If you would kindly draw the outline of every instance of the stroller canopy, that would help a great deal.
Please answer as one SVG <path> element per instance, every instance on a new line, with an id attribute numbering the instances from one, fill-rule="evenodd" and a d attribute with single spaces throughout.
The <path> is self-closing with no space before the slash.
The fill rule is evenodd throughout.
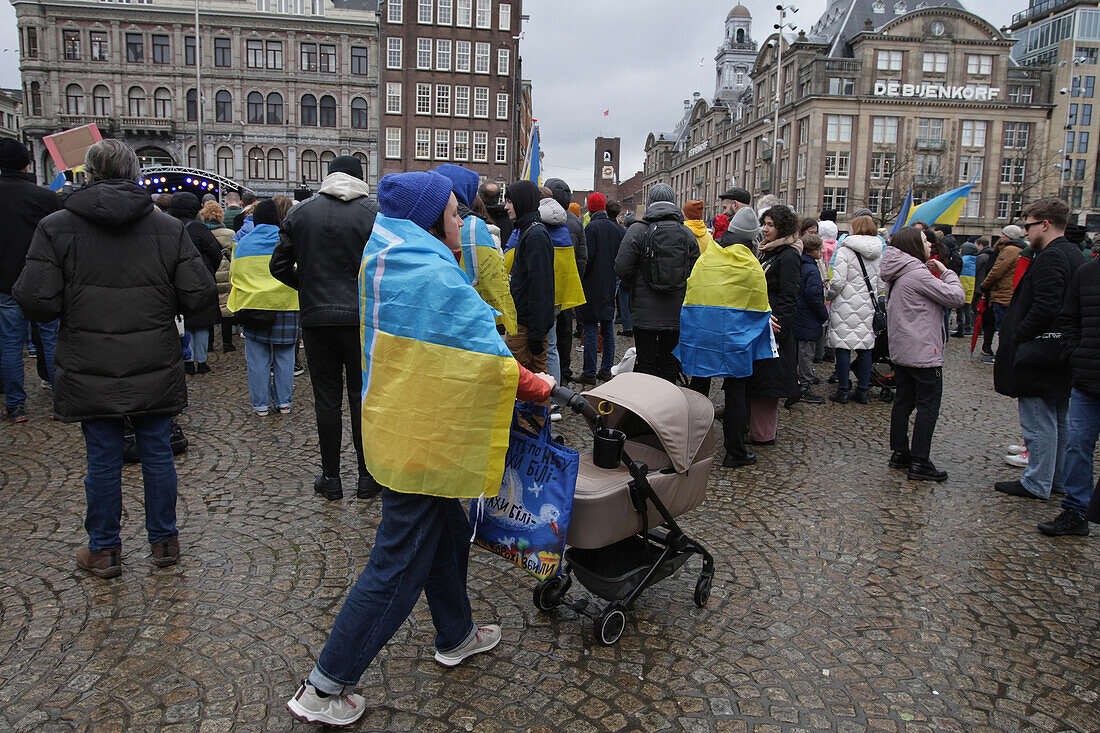
<path id="1" fill-rule="evenodd" d="M 656 434 L 677 473 L 686 472 L 693 462 L 714 421 L 714 408 L 710 399 L 691 390 L 681 388 L 659 377 L 635 372 L 625 372 L 583 395 L 598 409 L 599 402 L 604 401 L 623 408 L 639 416 Z"/>

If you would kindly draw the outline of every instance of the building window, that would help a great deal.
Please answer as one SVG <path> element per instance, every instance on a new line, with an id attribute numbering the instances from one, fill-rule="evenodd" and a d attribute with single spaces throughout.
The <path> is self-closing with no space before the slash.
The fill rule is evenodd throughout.
<path id="1" fill-rule="evenodd" d="M 368 49 L 365 47 L 351 47 L 351 73 L 354 75 L 368 75 Z"/>
<path id="2" fill-rule="evenodd" d="M 451 105 L 451 86 L 447 84 L 437 84 L 435 88 L 436 97 L 435 110 L 435 115 L 440 116 L 449 116 Z"/>
<path id="3" fill-rule="evenodd" d="M 266 41 L 266 65 L 268 70 L 281 70 L 283 67 L 283 46 L 281 41 Z"/>
<path id="4" fill-rule="evenodd" d="M 1010 193 L 1000 193 L 998 197 L 997 214 L 997 219 L 1004 219 L 1017 218 L 1022 207 L 1022 197 L 1015 197 Z"/>
<path id="5" fill-rule="evenodd" d="M 424 39 L 422 38 L 417 40 L 417 69 L 428 70 L 432 69 L 432 39 Z"/>
<path id="6" fill-rule="evenodd" d="M 402 130 L 398 127 L 391 127 L 386 129 L 385 150 L 385 157 L 388 159 L 397 159 L 401 157 L 401 146 Z"/>
<path id="7" fill-rule="evenodd" d="M 510 49 L 498 49 L 498 75 L 507 76 L 510 72 Z"/>
<path id="8" fill-rule="evenodd" d="M 796 160 L 796 179 L 801 180 L 805 179 L 807 174 L 807 154 L 803 152 L 804 153 L 798 153 Z"/>
<path id="9" fill-rule="evenodd" d="M 436 69 L 440 71 L 449 71 L 451 67 L 451 63 L 452 41 L 447 39 L 436 39 Z"/>
<path id="10" fill-rule="evenodd" d="M 185 44 L 185 57 L 184 62 L 186 66 L 193 67 L 196 65 L 196 52 L 195 39 L 192 35 L 184 38 Z M 154 56 L 156 51 L 154 47 Z"/>
<path id="11" fill-rule="evenodd" d="M 496 118 L 498 120 L 507 120 L 509 111 L 509 94 L 505 93 L 497 93 Z"/>
<path id="12" fill-rule="evenodd" d="M 417 83 L 416 96 L 417 102 L 416 113 L 422 115 L 431 115 L 431 85 L 424 83 Z"/>
<path id="13" fill-rule="evenodd" d="M 926 176 L 934 176 L 938 175 L 940 159 L 939 154 L 918 154 L 916 157 L 916 171 L 917 175 Z"/>
<path id="14" fill-rule="evenodd" d="M 329 171 L 332 161 L 336 158 L 335 153 L 327 150 L 320 153 L 320 166 L 321 170 L 327 173 Z M 364 164 L 364 172 L 370 169 L 361 159 L 359 163 Z M 359 158 L 358 153 L 355 157 Z"/>
<path id="15" fill-rule="evenodd" d="M 107 33 L 93 30 L 90 34 L 90 43 L 91 59 L 94 61 L 109 61 L 109 45 Z"/>
<path id="16" fill-rule="evenodd" d="M 264 67 L 263 60 L 263 43 L 259 40 L 246 40 L 246 67 L 254 69 L 261 69 Z"/>
<path id="17" fill-rule="evenodd" d="M 456 86 L 454 92 L 454 115 L 457 117 L 468 117 L 470 114 L 470 86 Z"/>
<path id="18" fill-rule="evenodd" d="M 387 20 L 391 23 L 399 23 L 403 22 L 403 4 L 404 0 L 388 0 L 387 5 Z"/>
<path id="19" fill-rule="evenodd" d="M 850 96 L 855 94 L 855 78 L 850 78 L 831 77 L 829 80 L 829 95 L 841 95 Z"/>
<path id="20" fill-rule="evenodd" d="M 433 0 L 418 0 L 418 23 L 431 25 L 433 19 Z"/>
<path id="21" fill-rule="evenodd" d="M 192 88 L 188 90 L 185 95 L 185 112 L 187 121 L 197 121 L 198 117 L 198 98 L 196 90 Z M 260 124 L 263 121 L 261 114 Z M 262 97 L 261 99 L 261 109 L 262 107 Z"/>
<path id="22" fill-rule="evenodd" d="M 967 69 L 967 73 L 971 75 L 988 75 L 992 74 L 993 57 L 989 55 L 966 54 Z"/>
<path id="23" fill-rule="evenodd" d="M 809 118 L 804 118 L 798 121 L 798 145 L 808 144 L 809 130 Z"/>
<path id="24" fill-rule="evenodd" d="M 267 179 L 272 180 L 279 181 L 284 179 L 285 175 L 284 168 L 285 159 L 283 153 L 277 149 L 271 149 L 267 155 Z"/>
<path id="25" fill-rule="evenodd" d="M 474 101 L 473 116 L 476 118 L 488 118 L 489 114 L 489 91 L 488 87 L 474 87 Z"/>
<path id="26" fill-rule="evenodd" d="M 27 27 L 25 35 L 24 56 L 27 58 L 37 58 L 39 54 L 38 47 L 38 39 L 37 28 L 33 27 Z"/>
<path id="27" fill-rule="evenodd" d="M 496 149 L 495 162 L 498 164 L 506 164 L 508 161 L 508 157 L 507 153 L 508 149 L 508 141 L 506 137 L 496 137 Z"/>
<path id="28" fill-rule="evenodd" d="M 231 50 L 231 39 L 227 38 L 214 38 L 214 67 L 227 68 L 232 66 L 231 59 L 232 55 Z"/>
<path id="29" fill-rule="evenodd" d="M 805 188 L 798 188 L 795 192 L 795 208 L 799 211 L 806 211 L 806 192 Z"/>
<path id="30" fill-rule="evenodd" d="M 83 89 L 79 84 L 71 84 L 66 87 L 65 98 L 66 96 L 66 113 L 70 115 L 81 115 L 85 114 L 85 103 Z"/>
<path id="31" fill-rule="evenodd" d="M 491 28 L 491 0 L 477 0 L 476 27 L 480 29 L 487 29 Z"/>
<path id="32" fill-rule="evenodd" d="M 262 94 L 254 91 L 249 93 L 246 100 L 247 106 L 247 122 L 250 124 L 264 124 L 264 102 Z M 189 104 L 190 106 L 190 98 L 191 92 L 189 92 Z M 192 119 L 189 112 L 188 119 Z"/>
<path id="33" fill-rule="evenodd" d="M 1083 154 L 1088 152 L 1090 133 L 1087 131 L 1081 131 L 1078 135 L 1077 153 Z"/>
<path id="34" fill-rule="evenodd" d="M 455 42 L 455 72 L 470 72 L 471 68 L 471 42 L 459 40 Z"/>
<path id="35" fill-rule="evenodd" d="M 1004 148 L 1024 148 L 1028 147 L 1030 128 L 1030 123 L 1022 122 L 1004 122 Z"/>
<path id="36" fill-rule="evenodd" d="M 919 118 L 918 123 L 918 138 L 929 140 L 943 140 L 943 119 L 937 118 Z"/>
<path id="37" fill-rule="evenodd" d="M 869 208 L 874 215 L 881 215 L 890 211 L 892 204 L 892 192 L 888 189 L 871 188 L 869 191 L 867 208 Z"/>
<path id="38" fill-rule="evenodd" d="M 169 36 L 165 35 L 154 34 L 151 38 L 152 58 L 154 64 L 166 65 L 171 63 L 170 42 Z M 193 46 L 190 60 L 187 65 L 195 66 Z M 193 38 L 189 40 L 193 43 Z"/>
<path id="39" fill-rule="evenodd" d="M 435 160 L 449 160 L 450 156 L 450 130 L 435 130 L 435 147 L 434 156 Z"/>
<path id="40" fill-rule="evenodd" d="M 414 154 L 416 159 L 430 159 L 431 147 L 431 130 L 424 128 L 417 128 L 415 132 L 415 149 Z"/>
<path id="41" fill-rule="evenodd" d="M 456 24 L 461 27 L 472 27 L 472 0 L 456 0 L 457 4 L 457 15 Z"/>
<path id="42" fill-rule="evenodd" d="M 318 64 L 317 45 L 314 43 L 301 43 L 300 48 L 300 67 L 302 71 L 315 72 L 318 70 Z"/>
<path id="43" fill-rule="evenodd" d="M 267 109 L 267 124 L 272 125 L 280 125 L 284 123 L 283 108 L 283 97 L 278 93 L 273 92 L 267 95 L 266 105 Z"/>
<path id="44" fill-rule="evenodd" d="M 853 120 L 852 116 L 846 115 L 826 115 L 826 140 L 829 142 L 851 142 Z"/>
<path id="45" fill-rule="evenodd" d="M 300 174 L 303 182 L 317 182 L 319 178 L 318 158 L 316 152 L 309 150 L 305 150 L 301 155 L 300 162 L 301 170 Z"/>
<path id="46" fill-rule="evenodd" d="M 233 153 L 231 149 L 223 146 L 218 148 L 216 152 L 216 169 L 218 174 L 227 178 L 232 178 L 235 172 L 234 168 Z"/>
<path id="47" fill-rule="evenodd" d="M 402 59 L 403 51 L 402 44 L 403 38 L 387 38 L 387 69 L 402 69 Z"/>
<path id="48" fill-rule="evenodd" d="M 453 147 L 452 156 L 455 161 L 464 161 L 468 160 L 469 154 L 469 132 L 456 130 L 453 134 Z"/>
<path id="49" fill-rule="evenodd" d="M 311 94 L 306 94 L 301 99 L 300 107 L 299 124 L 303 126 L 317 126 L 317 104 L 316 97 Z"/>
<path id="50" fill-rule="evenodd" d="M 879 50 L 877 54 L 876 66 L 878 70 L 885 71 L 901 71 L 903 60 L 903 52 L 896 50 Z"/>
<path id="51" fill-rule="evenodd" d="M 511 31 L 511 3 L 500 3 L 498 7 L 498 29 L 502 31 Z"/>
<path id="52" fill-rule="evenodd" d="M 336 73 L 337 69 L 336 56 L 336 49 L 335 45 L 325 44 L 320 44 L 318 60 L 319 62 L 319 71 L 323 73 Z"/>
<path id="53" fill-rule="evenodd" d="M 958 181 L 961 183 L 980 182 L 984 166 L 984 156 L 974 156 L 964 155 L 960 157 Z"/>
<path id="54" fill-rule="evenodd" d="M 219 90 L 215 96 L 215 118 L 216 122 L 232 122 L 232 95 L 226 90 Z"/>
<path id="55" fill-rule="evenodd" d="M 108 88 L 104 85 L 100 84 L 93 88 L 92 95 L 93 108 L 92 114 L 96 116 L 108 116 L 111 114 L 110 95 Z M 165 117 L 171 116 L 166 113 Z"/>
<path id="56" fill-rule="evenodd" d="M 474 73 L 485 74 L 490 73 L 490 43 L 477 42 L 475 48 L 475 60 Z"/>
<path id="57" fill-rule="evenodd" d="M 266 161 L 263 151 L 259 147 L 250 149 L 248 156 L 249 178 L 253 179 L 262 180 L 264 176 Z"/>
<path id="58" fill-rule="evenodd" d="M 138 33 L 126 33 L 125 37 L 126 41 L 127 62 L 131 63 L 140 63 L 144 62 L 144 43 L 142 34 Z"/>
<path id="59" fill-rule="evenodd" d="M 888 178 L 892 175 L 895 167 L 896 153 L 878 152 L 874 152 L 871 157 L 870 177 L 873 179 Z"/>
<path id="60" fill-rule="evenodd" d="M 437 9 L 437 24 L 441 26 L 449 26 L 453 24 L 453 0 L 438 0 Z"/>
<path id="61" fill-rule="evenodd" d="M 835 209 L 838 214 L 843 214 L 847 213 L 848 188 L 844 187 L 825 187 L 823 190 L 823 208 L 828 208 Z"/>
<path id="62" fill-rule="evenodd" d="M 369 118 L 367 101 L 360 97 L 352 98 L 351 107 L 351 125 L 353 129 L 368 129 Z"/>
<path id="63" fill-rule="evenodd" d="M 65 60 L 80 60 L 81 56 L 81 36 L 80 31 L 72 30 L 66 30 L 62 32 L 63 46 L 63 55 Z"/>
<path id="64" fill-rule="evenodd" d="M 198 168 L 197 155 L 197 146 L 191 144 L 187 149 L 187 165 L 191 168 Z"/>
<path id="65" fill-rule="evenodd" d="M 968 196 L 965 202 L 960 216 L 967 218 L 976 218 L 980 217 L 980 194 Z"/>
<path id="66" fill-rule="evenodd" d="M 1033 87 L 1029 86 L 1013 85 L 1008 85 L 1008 101 L 1012 103 L 1031 104 L 1033 97 Z"/>
<path id="67" fill-rule="evenodd" d="M 850 151 L 827 151 L 824 162 L 824 175 L 827 177 L 848 177 L 850 173 Z"/>
<path id="68" fill-rule="evenodd" d="M 1080 124 L 1087 126 L 1091 124 L 1091 120 L 1093 105 L 1091 104 L 1082 104 L 1081 107 Z"/>
<path id="69" fill-rule="evenodd" d="M 1002 160 L 1001 184 L 1022 184 L 1024 180 L 1026 162 L 1026 158 L 1006 158 Z"/>
<path id="70" fill-rule="evenodd" d="M 143 117 L 145 114 L 145 106 L 146 96 L 143 89 L 135 86 L 129 89 L 127 95 L 127 112 L 129 117 Z"/>
<path id="71" fill-rule="evenodd" d="M 474 131 L 472 134 L 472 156 L 473 162 L 488 162 L 488 154 L 487 150 L 488 144 L 488 132 L 484 131 Z"/>
<path id="72" fill-rule="evenodd" d="M 336 106 L 335 99 L 329 95 L 325 95 L 320 98 L 318 119 L 320 127 L 336 127 Z"/>
<path id="73" fill-rule="evenodd" d="M 1075 76 L 1073 79 L 1072 96 L 1075 97 L 1094 98 L 1095 76 Z"/>
<path id="74" fill-rule="evenodd" d="M 40 83 L 34 80 L 30 85 L 30 103 L 32 116 L 42 116 L 42 103 Z"/>
<path id="75" fill-rule="evenodd" d="M 933 73 L 942 74 L 947 72 L 948 53 L 930 52 L 923 53 L 923 60 L 922 71 L 925 73 Z"/>
<path id="76" fill-rule="evenodd" d="M 402 104 L 402 83 L 387 82 L 386 89 L 386 114 L 401 114 Z"/>
<path id="77" fill-rule="evenodd" d="M 984 147 L 986 143 L 986 138 L 987 122 L 979 120 L 963 120 L 961 124 L 961 145 L 964 147 Z"/>

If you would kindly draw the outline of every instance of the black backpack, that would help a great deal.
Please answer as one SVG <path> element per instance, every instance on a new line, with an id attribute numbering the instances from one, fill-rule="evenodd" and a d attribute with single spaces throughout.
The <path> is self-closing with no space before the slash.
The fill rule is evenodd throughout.
<path id="1" fill-rule="evenodd" d="M 140 457 L 137 446 L 135 433 L 129 417 L 123 417 L 123 456 L 124 462 L 131 463 L 140 462 Z M 185 436 L 179 423 L 173 418 L 170 423 L 170 443 L 173 454 L 178 455 L 188 450 L 189 441 Z"/>
<path id="2" fill-rule="evenodd" d="M 690 255 L 684 244 L 684 226 L 677 220 L 663 220 L 651 223 L 643 219 L 641 223 L 647 225 L 647 230 L 643 237 L 641 250 L 642 262 L 642 273 L 648 286 L 657 292 L 673 292 L 684 289 L 691 270 Z"/>

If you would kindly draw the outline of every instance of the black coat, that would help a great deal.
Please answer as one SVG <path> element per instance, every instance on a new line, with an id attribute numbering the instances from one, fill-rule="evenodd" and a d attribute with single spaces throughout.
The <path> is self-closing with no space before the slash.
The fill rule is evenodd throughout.
<path id="1" fill-rule="evenodd" d="M 517 322 L 536 337 L 547 335 L 555 322 L 554 306 L 555 296 L 554 251 L 550 235 L 536 210 L 520 216 L 514 224 L 519 233 L 510 278 L 510 291 L 516 308 Z"/>
<path id="2" fill-rule="evenodd" d="M 1092 259 L 1076 270 L 1070 281 L 1060 318 L 1063 352 L 1072 374 L 1072 387 L 1091 394 L 1100 395 L 1100 260 Z"/>
<path id="3" fill-rule="evenodd" d="M 629 306 L 633 326 L 646 330 L 678 331 L 680 327 L 680 315 L 686 290 L 686 278 L 681 288 L 674 291 L 658 291 L 650 287 L 642 270 L 643 266 L 645 240 L 651 224 L 661 221 L 680 221 L 678 243 L 693 267 L 700 255 L 698 241 L 693 232 L 684 225 L 682 211 L 674 204 L 667 202 L 656 202 L 648 208 L 643 219 L 632 224 L 621 241 L 615 263 L 615 272 L 630 294 Z"/>
<path id="4" fill-rule="evenodd" d="M 46 216 L 61 209 L 61 200 L 56 194 L 35 184 L 33 175 L 5 170 L 0 173 L 0 221 L 5 222 L 5 233 L 0 239 L 0 293 L 11 294 L 13 286 L 24 267 L 28 250 L 38 223 Z"/>
<path id="5" fill-rule="evenodd" d="M 221 246 L 208 228 L 196 218 L 200 207 L 198 198 L 194 194 L 187 192 L 179 192 L 173 195 L 169 210 L 170 214 L 180 220 L 202 258 L 204 264 L 211 275 L 215 275 L 224 256 Z M 185 316 L 185 327 L 191 331 L 212 326 L 220 322 L 221 314 L 219 304 L 215 303 L 212 307 Z"/>
<path id="6" fill-rule="evenodd" d="M 181 345 L 174 318 L 218 305 L 215 281 L 179 220 L 155 211 L 148 193 L 131 181 L 111 180 L 94 183 L 66 198 L 65 209 L 44 219 L 35 234 L 25 268 L 13 291 L 28 318 L 42 322 L 62 318 L 55 355 L 54 415 L 67 422 L 127 415 L 177 414 L 187 406 Z"/>
<path id="7" fill-rule="evenodd" d="M 1016 286 L 1001 327 L 999 344 L 994 367 L 994 385 L 997 392 L 1010 397 L 1041 397 L 1053 399 L 1066 398 L 1069 393 L 1071 377 L 1069 369 L 1063 359 L 1055 356 L 1037 367 L 1025 368 L 1015 364 L 1019 346 L 1046 333 L 1060 332 L 1059 321 L 1066 290 L 1074 273 L 1085 261 L 1078 247 L 1062 237 L 1055 240 L 1034 255 L 1032 262 Z"/>
<path id="8" fill-rule="evenodd" d="M 319 192 L 290 210 L 281 226 L 280 239 L 274 250 L 269 267 L 273 277 L 298 291 L 302 326 L 359 325 L 359 301 L 358 274 L 365 246 L 370 237 L 379 207 L 367 196 L 345 199 Z"/>
<path id="9" fill-rule="evenodd" d="M 801 260 L 800 284 L 798 294 L 794 330 L 795 339 L 802 341 L 816 341 L 822 335 L 822 324 L 830 319 L 825 306 L 822 277 L 816 261 L 812 256 L 803 254 Z"/>
<path id="10" fill-rule="evenodd" d="M 615 262 L 624 233 L 622 227 L 609 219 L 605 211 L 599 211 L 591 216 L 589 224 L 584 231 L 587 248 L 588 260 L 582 282 L 586 303 L 575 309 L 577 318 L 582 322 L 609 321 L 614 319 L 616 282 Z"/>
<path id="11" fill-rule="evenodd" d="M 784 398 L 795 395 L 799 390 L 797 380 L 797 349 L 794 328 L 802 264 L 800 252 L 791 246 L 782 246 L 763 253 L 761 260 L 767 282 L 769 302 L 773 315 L 779 322 L 781 330 L 775 334 L 779 358 L 755 361 L 753 374 L 749 379 L 749 393 L 751 397 L 766 398 Z"/>
<path id="12" fill-rule="evenodd" d="M 975 268 L 975 288 L 973 302 L 977 303 L 984 294 L 981 285 L 985 278 L 989 273 L 992 268 L 997 256 L 996 250 L 992 246 L 987 246 L 976 255 Z"/>

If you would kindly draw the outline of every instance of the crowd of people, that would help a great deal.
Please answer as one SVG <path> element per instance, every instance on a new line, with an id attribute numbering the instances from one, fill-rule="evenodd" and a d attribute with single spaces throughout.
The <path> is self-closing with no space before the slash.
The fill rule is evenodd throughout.
<path id="1" fill-rule="evenodd" d="M 316 666 L 287 705 L 299 719 L 336 725 L 355 722 L 365 709 L 352 688 L 425 591 L 437 630 L 436 661 L 449 667 L 497 645 L 500 627 L 474 624 L 465 588 L 469 533 L 459 498 L 476 498 L 502 469 L 502 447 L 493 445 L 452 485 L 441 485 L 433 468 L 411 466 L 378 436 L 398 397 L 435 374 L 472 399 L 460 409 L 436 407 L 435 435 L 465 434 L 463 446 L 515 399 L 550 405 L 556 384 L 594 385 L 616 372 L 616 335 L 633 339 L 635 369 L 709 395 L 714 378 L 722 379 L 723 468 L 737 469 L 757 462 L 750 447 L 777 443 L 781 404 L 868 404 L 877 362 L 893 374 L 888 465 L 915 480 L 946 481 L 933 459 L 947 342 L 978 330 L 997 392 L 1018 399 L 1022 443 L 1006 459 L 1025 468 L 1020 479 L 996 483 L 997 492 L 1037 500 L 1062 492 L 1062 512 L 1038 527 L 1046 535 L 1086 535 L 1100 514 L 1093 487 L 1093 454 L 1100 429 L 1100 259 L 1086 257 L 1064 201 L 1037 200 L 998 239 L 958 243 L 949 226 L 914 223 L 887 235 L 867 210 L 856 212 L 842 234 L 833 211 L 802 219 L 772 196 L 756 202 L 740 187 L 721 194 L 722 214 L 705 223 L 705 201 L 678 202 L 671 185 L 654 184 L 641 217 L 592 192 L 581 209 L 565 181 L 516 181 L 503 190 L 462 166 L 385 176 L 372 196 L 357 158 L 334 158 L 317 194 L 302 202 L 230 193 L 222 203 L 186 192 L 155 198 L 137 184 L 140 172 L 135 151 L 117 140 L 98 141 L 86 153 L 86 183 L 62 200 L 33 183 L 24 146 L 0 140 L 0 201 L 11 227 L 0 258 L 0 338 L 7 422 L 24 422 L 23 350 L 32 322 L 57 420 L 80 423 L 88 452 L 86 543 L 77 551 L 77 565 L 104 579 L 121 574 L 121 477 L 124 418 L 131 424 L 142 465 L 148 540 L 156 566 L 174 565 L 180 555 L 170 421 L 187 406 L 186 377 L 211 373 L 207 357 L 219 324 L 225 352 L 243 335 L 251 407 L 258 418 L 291 411 L 299 347 L 303 348 L 314 398 L 320 460 L 314 491 L 329 501 L 343 498 L 340 461 L 345 394 L 357 464 L 357 498 L 381 497 L 382 518 L 368 566 L 351 590 Z M 815 366 L 830 362 L 836 391 L 824 398 Z M 578 375 L 571 370 L 574 337 L 584 351 Z M 436 348 L 470 369 L 441 367 Z M 445 461 L 457 477 L 462 460 L 448 454 Z"/>

